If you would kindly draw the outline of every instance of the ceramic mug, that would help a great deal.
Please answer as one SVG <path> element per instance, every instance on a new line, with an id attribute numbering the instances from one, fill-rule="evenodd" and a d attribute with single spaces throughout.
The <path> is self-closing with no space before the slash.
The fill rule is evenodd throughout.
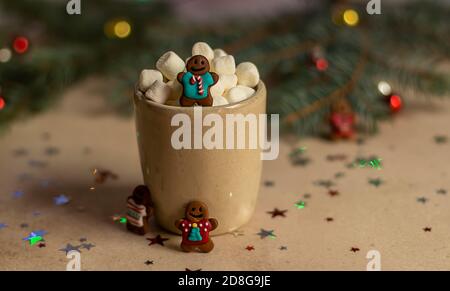
<path id="1" fill-rule="evenodd" d="M 150 189 L 155 206 L 155 217 L 158 224 L 171 232 L 180 233 L 174 226 L 175 221 L 183 217 L 186 204 L 192 200 L 198 200 L 204 202 L 208 205 L 210 216 L 216 218 L 219 223 L 218 228 L 211 234 L 215 235 L 232 231 L 240 227 L 249 221 L 253 213 L 257 200 L 262 169 L 261 150 L 259 146 L 255 149 L 175 149 L 172 144 L 172 135 L 178 127 L 171 125 L 173 117 L 178 114 L 186 114 L 194 122 L 194 107 L 182 107 L 165 105 L 146 100 L 142 93 L 136 90 L 134 96 L 135 118 L 139 151 L 142 171 L 145 183 Z M 201 107 L 203 117 L 210 113 L 214 113 L 226 120 L 226 114 L 254 114 L 258 116 L 266 113 L 266 87 L 261 81 L 257 86 L 255 94 L 242 102 L 214 107 Z M 245 130 L 246 140 L 250 130 Z M 208 129 L 202 126 L 202 134 Z"/>

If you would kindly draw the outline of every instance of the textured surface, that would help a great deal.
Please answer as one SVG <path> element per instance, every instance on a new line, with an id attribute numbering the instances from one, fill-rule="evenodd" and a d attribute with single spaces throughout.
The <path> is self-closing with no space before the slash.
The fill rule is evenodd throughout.
<path id="1" fill-rule="evenodd" d="M 213 238 L 217 248 L 210 254 L 186 254 L 179 251 L 180 237 L 169 234 L 153 226 L 153 232 L 145 237 L 139 237 L 125 231 L 124 225 L 113 221 L 112 215 L 124 213 L 125 199 L 136 185 L 142 182 L 133 121 L 117 117 L 107 110 L 102 98 L 97 92 L 97 82 L 88 82 L 68 91 L 61 104 L 45 114 L 17 123 L 0 138 L 0 223 L 8 226 L 0 228 L 0 270 L 65 270 L 68 260 L 60 249 L 90 243 L 96 247 L 81 247 L 81 270 L 181 270 L 188 269 L 219 270 L 328 270 L 342 269 L 366 270 L 366 253 L 370 250 L 380 250 L 382 270 L 450 269 L 450 192 L 446 194 L 438 189 L 450 190 L 449 168 L 450 160 L 450 141 L 436 142 L 435 135 L 450 136 L 450 102 L 438 101 L 434 104 L 410 103 L 408 109 L 392 121 L 382 124 L 380 135 L 366 139 L 364 144 L 348 143 L 331 143 L 316 139 L 300 140 L 297 145 L 308 148 L 302 157 L 311 161 L 304 166 L 293 166 L 288 157 L 293 146 L 287 137 L 283 140 L 279 160 L 265 163 L 260 194 L 255 213 L 250 223 L 242 228 L 243 236 L 227 234 Z M 376 155 L 382 159 L 383 169 L 345 167 L 358 155 L 367 156 Z M 32 246 L 21 240 L 34 230 L 46 230 L 45 247 Z M 95 167 L 108 170 L 118 175 L 117 179 L 106 179 L 103 184 L 95 184 L 92 171 Z M 63 194 L 71 199 L 68 204 L 56 206 L 53 197 Z M 148 238 L 154 238 L 159 234 L 168 239 L 163 246 L 156 243 L 150 246 Z M 261 229 L 274 230 L 275 238 L 261 238 L 257 234 Z M 335 184 L 328 189 L 317 184 L 318 180 L 330 180 Z M 286 211 L 284 217 L 267 214 L 275 208 Z M 377 187 L 369 183 L 368 178 L 379 178 L 385 182 Z M 297 209 L 294 204 L 301 199 L 307 203 L 305 208 Z M 338 191 L 338 195 L 330 195 L 329 190 Z M 431 227 L 431 232 L 424 232 L 424 227 Z M 352 253 L 352 247 L 361 249 Z M 148 259 L 154 264 L 144 264 Z"/>

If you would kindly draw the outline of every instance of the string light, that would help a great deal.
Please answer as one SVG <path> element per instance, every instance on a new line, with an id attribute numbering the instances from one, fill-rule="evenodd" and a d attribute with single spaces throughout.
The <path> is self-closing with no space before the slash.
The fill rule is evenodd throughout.
<path id="1" fill-rule="evenodd" d="M 8 63 L 12 56 L 12 54 L 11 50 L 7 48 L 2 48 L 4 49 L 0 49 L 0 62 L 3 63 Z"/>
<path id="2" fill-rule="evenodd" d="M 20 36 L 16 38 L 15 38 L 13 42 L 13 47 L 15 52 L 19 54 L 23 54 L 27 52 L 29 47 L 29 41 L 26 37 Z"/>
<path id="3" fill-rule="evenodd" d="M 320 59 L 317 59 L 315 63 L 316 65 L 317 70 L 321 71 L 325 71 L 328 67 L 328 62 L 327 60 L 323 58 L 318 58 Z"/>
<path id="4" fill-rule="evenodd" d="M 391 95 L 390 98 L 389 103 L 390 101 L 390 106 L 391 110 L 395 112 L 400 110 L 402 106 L 402 100 L 400 96 L 398 95 Z"/>
<path id="5" fill-rule="evenodd" d="M 391 95 L 392 91 L 392 89 L 390 85 L 385 81 L 380 81 L 377 86 L 380 93 L 384 95 L 384 96 L 388 96 Z"/>
<path id="6" fill-rule="evenodd" d="M 343 22 L 349 26 L 355 26 L 358 24 L 359 20 L 359 16 L 357 12 L 355 10 L 351 9 L 346 9 L 343 14 Z"/>

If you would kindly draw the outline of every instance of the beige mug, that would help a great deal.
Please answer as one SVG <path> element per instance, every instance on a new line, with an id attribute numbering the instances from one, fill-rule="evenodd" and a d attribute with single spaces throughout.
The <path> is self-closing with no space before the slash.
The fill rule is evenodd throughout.
<path id="1" fill-rule="evenodd" d="M 177 219 L 184 217 L 184 209 L 187 203 L 192 200 L 198 200 L 204 202 L 208 205 L 210 216 L 216 218 L 219 223 L 218 228 L 211 234 L 216 235 L 232 231 L 240 227 L 249 221 L 253 213 L 257 200 L 262 169 L 261 148 L 249 149 L 176 149 L 172 146 L 172 134 L 178 128 L 171 125 L 172 119 L 177 114 L 186 114 L 194 121 L 194 107 L 182 107 L 165 105 L 146 100 L 142 93 L 137 89 L 134 95 L 135 118 L 139 151 L 142 171 L 145 183 L 150 189 L 155 206 L 155 217 L 158 224 L 171 232 L 179 233 L 174 224 Z M 264 84 L 260 81 L 253 96 L 241 102 L 227 105 L 212 107 L 202 107 L 202 113 L 203 117 L 210 113 L 214 113 L 225 119 L 225 114 L 254 114 L 258 116 L 266 113 L 266 89 Z M 202 126 L 202 134 L 208 129 Z M 249 130 L 244 131 L 248 139 Z"/>

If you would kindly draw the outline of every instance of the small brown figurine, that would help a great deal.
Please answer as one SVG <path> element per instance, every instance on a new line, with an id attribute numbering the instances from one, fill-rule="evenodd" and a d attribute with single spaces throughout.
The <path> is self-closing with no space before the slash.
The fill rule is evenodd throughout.
<path id="1" fill-rule="evenodd" d="M 331 137 L 333 140 L 342 139 L 354 139 L 354 128 L 356 120 L 355 114 L 353 112 L 350 104 L 346 98 L 342 98 L 333 103 L 330 119 L 331 131 L 332 129 Z"/>
<path id="2" fill-rule="evenodd" d="M 152 216 L 153 212 L 153 203 L 151 199 L 151 195 L 149 189 L 143 185 L 138 185 L 134 190 L 132 195 L 127 198 L 127 212 L 126 216 L 127 220 L 127 229 L 130 231 L 140 235 L 145 235 L 149 230 L 149 226 L 148 219 Z"/>
<path id="3" fill-rule="evenodd" d="M 185 213 L 185 218 L 175 222 L 175 226 L 182 231 L 182 238 L 181 247 L 183 251 L 188 252 L 199 250 L 197 251 L 208 253 L 215 247 L 212 241 L 209 237 L 209 232 L 217 228 L 218 224 L 217 220 L 213 218 L 209 218 L 209 213 L 206 204 L 198 201 L 192 201 L 186 206 Z"/>
<path id="4" fill-rule="evenodd" d="M 213 106 L 213 99 L 210 93 L 210 87 L 217 83 L 219 78 L 217 74 L 209 71 L 210 67 L 208 59 L 201 55 L 195 55 L 189 59 L 186 65 L 187 73 L 181 72 L 177 75 L 177 79 L 183 87 L 183 92 L 180 101 L 180 106 L 192 106 L 195 104 L 203 106 Z"/>

